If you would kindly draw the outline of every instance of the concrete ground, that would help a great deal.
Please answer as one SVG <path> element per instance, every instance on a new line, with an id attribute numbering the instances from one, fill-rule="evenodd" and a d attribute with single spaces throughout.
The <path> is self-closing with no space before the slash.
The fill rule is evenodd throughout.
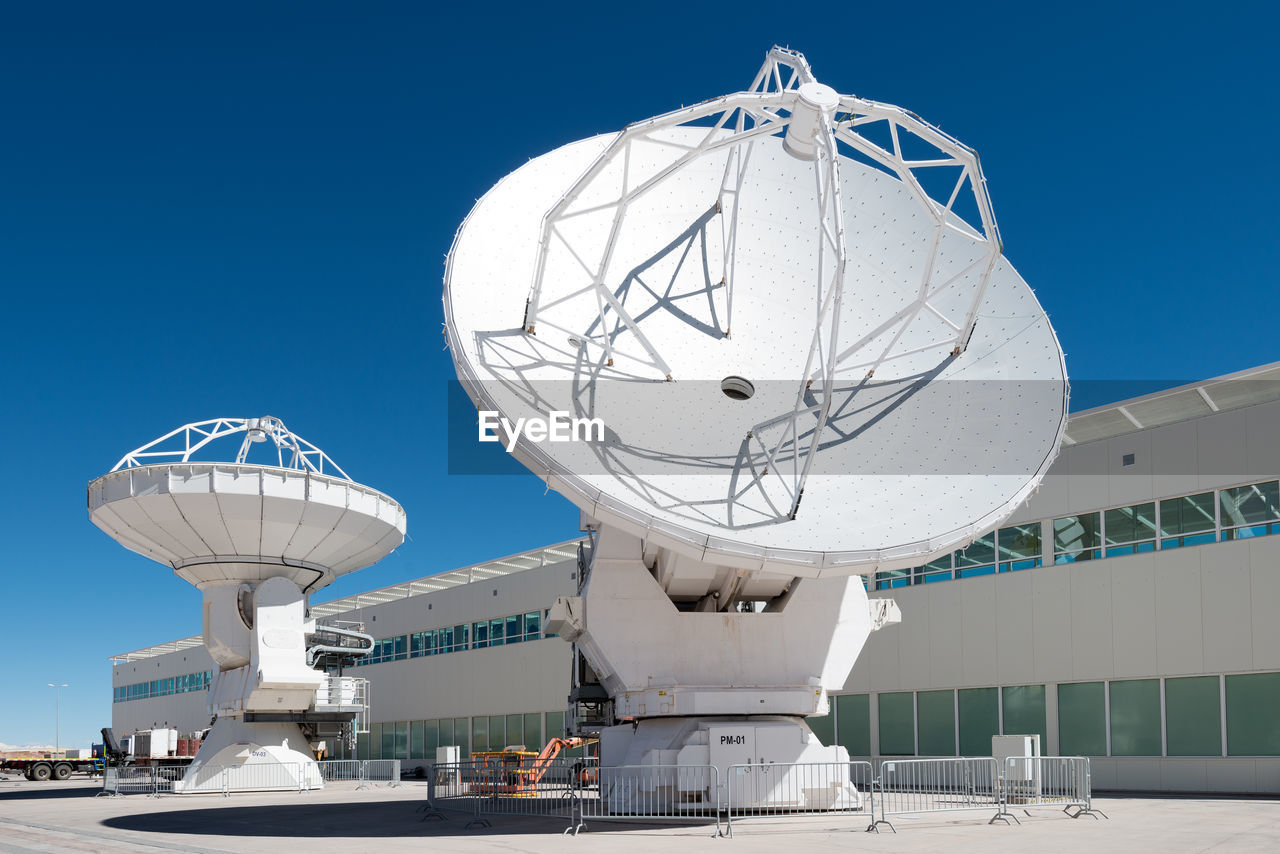
<path id="1" fill-rule="evenodd" d="M 422 821 L 426 784 L 415 780 L 399 787 L 358 790 L 346 785 L 317 792 L 188 796 L 97 798 L 101 783 L 78 778 L 65 782 L 32 783 L 12 775 L 0 781 L 0 854 L 39 852 L 176 852 L 302 854 L 419 851 L 561 852 L 568 850 L 623 852 L 711 852 L 846 851 L 931 852 L 941 850 L 1048 852 L 1082 849 L 1092 854 L 1113 851 L 1280 852 L 1280 801 L 1263 799 L 1098 797 L 1094 803 L 1110 820 L 1069 819 L 1056 809 L 1035 809 L 1029 817 L 1018 811 L 1021 825 L 987 825 L 988 813 L 979 811 L 894 818 L 898 833 L 865 834 L 866 818 L 752 819 L 735 823 L 734 839 L 713 839 L 714 825 L 671 825 L 589 820 L 588 829 L 576 838 L 561 836 L 566 820 L 498 815 L 488 817 L 493 827 L 464 829 L 470 815 L 449 812 L 445 821 Z"/>

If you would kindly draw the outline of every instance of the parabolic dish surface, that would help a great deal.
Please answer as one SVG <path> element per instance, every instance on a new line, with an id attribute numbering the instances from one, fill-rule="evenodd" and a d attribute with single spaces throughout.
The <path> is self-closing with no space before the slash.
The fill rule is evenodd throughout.
<path id="1" fill-rule="evenodd" d="M 804 461 L 800 450 L 777 455 L 773 480 L 751 435 L 767 450 L 795 405 L 815 327 L 818 240 L 814 167 L 785 153 L 777 136 L 755 141 L 740 200 L 730 319 L 723 258 L 724 230 L 716 203 L 725 171 L 724 153 L 696 159 L 628 210 L 604 279 L 672 369 L 672 382 L 646 364 L 633 331 L 610 320 L 602 325 L 595 300 L 577 294 L 584 260 L 564 251 L 548 255 L 536 335 L 522 328 L 544 216 L 611 142 L 608 135 L 568 144 L 517 168 L 479 201 L 459 231 L 447 265 L 445 295 L 446 328 L 459 377 L 478 409 L 498 411 L 510 420 L 545 417 L 554 410 L 604 421 L 604 442 L 520 442 L 514 453 L 526 466 L 592 516 L 709 563 L 817 576 L 910 566 L 962 545 L 1004 520 L 1035 488 L 1057 451 L 1066 417 L 1066 377 L 1062 353 L 1046 315 L 1029 287 L 1001 255 L 996 259 L 967 350 L 953 357 L 942 320 L 928 312 L 895 321 L 926 279 L 960 283 L 933 301 L 944 312 L 964 314 L 963 300 L 976 294 L 982 249 L 955 230 L 944 234 L 933 254 L 934 223 L 900 179 L 842 156 L 840 176 L 847 253 L 838 345 L 854 349 L 837 367 L 830 416 L 794 518 L 789 518 L 784 473 Z M 606 244 L 612 218 L 586 213 L 568 224 L 578 245 Z M 748 379 L 756 391 L 748 400 L 733 400 L 720 389 L 729 375 Z M 672 129 L 672 143 L 696 141 L 698 129 Z M 611 335 L 613 367 L 600 345 Z M 582 211 L 608 199 L 578 199 Z M 867 366 L 889 350 L 870 379 Z M 651 157 L 671 159 L 655 144 Z"/>
<path id="2" fill-rule="evenodd" d="M 92 481 L 88 487 L 88 509 L 92 523 L 133 551 L 173 567 L 195 584 L 245 578 L 244 564 L 262 564 L 264 578 L 283 573 L 264 568 L 271 565 L 309 569 L 296 574 L 299 585 L 314 591 L 343 574 L 368 566 L 386 556 L 403 541 L 407 519 L 401 506 L 385 494 L 351 481 L 302 470 L 242 464 L 189 462 L 123 468 Z"/>

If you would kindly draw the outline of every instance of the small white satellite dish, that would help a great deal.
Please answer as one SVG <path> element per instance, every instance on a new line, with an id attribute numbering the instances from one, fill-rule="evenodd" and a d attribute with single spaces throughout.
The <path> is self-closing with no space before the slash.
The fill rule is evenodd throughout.
<path id="1" fill-rule="evenodd" d="M 352 481 L 322 450 L 288 430 L 277 417 L 217 419 L 185 425 L 125 455 L 109 473 L 88 483 L 88 508 L 91 521 L 124 547 L 171 567 L 177 575 L 203 591 L 204 644 L 218 666 L 210 691 L 209 705 L 218 717 L 183 779 L 174 783 L 177 792 L 208 791 L 222 783 L 201 769 L 260 763 L 273 765 L 281 772 L 273 776 L 242 778 L 248 786 L 293 789 L 324 784 L 301 725 L 312 726 L 318 691 L 329 677 L 307 665 L 305 638 L 318 630 L 307 617 L 308 596 L 340 576 L 381 560 L 403 541 L 407 519 L 400 505 L 385 494 Z M 241 442 L 233 461 L 210 461 L 219 439 Z M 248 461 L 251 446 L 273 444 L 275 456 L 265 464 Z M 358 709 L 327 709 L 331 722 L 354 718 Z M 353 635 L 350 631 L 328 626 L 323 631 Z"/>

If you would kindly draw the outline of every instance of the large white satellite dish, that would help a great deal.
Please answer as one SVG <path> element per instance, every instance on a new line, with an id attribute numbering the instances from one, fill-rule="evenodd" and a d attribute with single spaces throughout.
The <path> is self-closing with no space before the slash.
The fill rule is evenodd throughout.
<path id="1" fill-rule="evenodd" d="M 520 167 L 483 197 L 464 222 L 448 260 L 444 309 L 457 373 L 479 409 L 500 411 L 512 422 L 557 410 L 605 422 L 606 442 L 517 443 L 516 457 L 591 516 L 699 560 L 813 576 L 910 566 L 962 545 L 998 524 L 1033 492 L 1056 453 L 1065 424 L 1067 387 L 1062 352 L 1036 296 L 1004 257 L 977 158 L 974 152 L 902 109 L 836 93 L 814 81 L 802 59 L 778 50 L 750 90 L 630 125 L 623 132 L 567 144 Z M 734 400 L 721 388 L 746 380 L 751 398 Z"/>
<path id="2" fill-rule="evenodd" d="M 324 785 L 307 741 L 318 732 L 339 729 L 359 712 L 352 692 L 306 662 L 306 638 L 318 629 L 305 613 L 309 596 L 338 577 L 381 560 L 403 541 L 407 519 L 401 506 L 387 495 L 353 481 L 323 451 L 290 431 L 278 418 L 223 418 L 184 425 L 125 455 L 110 472 L 87 485 L 90 521 L 125 547 L 168 566 L 204 593 L 204 644 L 219 667 L 210 689 L 209 708 L 218 718 L 174 791 L 197 792 L 239 787 L 294 789 Z M 338 627 L 322 627 L 323 635 L 372 642 L 367 635 Z M 239 439 L 235 458 L 217 461 L 217 449 Z M 256 445 L 269 449 L 266 464 L 248 460 Z"/>
<path id="3" fill-rule="evenodd" d="M 749 89 L 629 125 L 622 131 L 564 145 L 507 175 L 478 202 L 460 229 L 447 262 L 444 297 L 447 334 L 458 376 L 479 410 L 495 410 L 510 423 L 565 416 L 603 421 L 606 436 L 600 441 L 516 441 L 512 452 L 528 468 L 579 506 L 599 536 L 582 595 L 559 601 L 547 626 L 575 644 L 586 666 L 570 700 L 585 702 L 598 678 L 602 763 L 839 761 L 844 748 L 817 746 L 801 717 L 827 711 L 827 691 L 842 685 L 868 633 L 896 617 L 891 601 L 868 602 L 858 574 L 921 564 L 1000 524 L 1037 487 L 1058 450 L 1067 417 L 1067 385 L 1062 348 L 1033 292 L 1005 259 L 978 159 L 971 149 L 901 108 L 838 93 L 817 81 L 799 53 L 774 47 Z M 714 745 L 751 743 L 754 755 L 732 756 Z M 719 740 L 712 729 L 739 727 Z"/>

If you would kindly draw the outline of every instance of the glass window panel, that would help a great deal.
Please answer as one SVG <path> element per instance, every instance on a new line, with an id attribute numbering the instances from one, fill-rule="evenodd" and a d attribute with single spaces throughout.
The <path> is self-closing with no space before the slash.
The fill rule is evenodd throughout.
<path id="1" fill-rule="evenodd" d="M 955 565 L 958 570 L 973 567 L 994 564 L 995 560 L 994 531 L 974 540 L 968 547 L 955 553 Z"/>
<path id="2" fill-rule="evenodd" d="M 409 758 L 409 721 L 403 721 L 395 723 L 395 733 L 394 754 L 393 758 L 404 760 Z"/>
<path id="3" fill-rule="evenodd" d="M 523 615 L 515 615 L 506 618 L 506 629 L 505 636 L 508 643 L 518 642 L 524 639 L 523 620 Z"/>
<path id="4" fill-rule="evenodd" d="M 992 749 L 992 736 L 998 734 L 998 700 L 995 688 L 959 689 L 957 696 L 959 719 L 960 741 L 960 756 L 990 756 Z"/>
<path id="5" fill-rule="evenodd" d="M 949 580 L 952 575 L 952 554 L 947 554 L 914 570 L 916 584 L 929 583 L 942 580 Z"/>
<path id="6" fill-rule="evenodd" d="M 1113 756 L 1161 756 L 1161 731 L 1159 683 L 1156 679 L 1137 680 L 1116 681 L 1110 682 L 1110 716 L 1111 750 Z"/>
<path id="7" fill-rule="evenodd" d="M 540 638 L 541 636 L 541 612 L 531 612 L 524 615 L 524 626 L 526 638 L 530 640 Z"/>
<path id="8" fill-rule="evenodd" d="M 1082 683 L 1060 684 L 1057 690 L 1060 755 L 1106 756 L 1106 731 L 1104 685 L 1101 681 Z"/>
<path id="9" fill-rule="evenodd" d="M 489 718 L 484 716 L 477 716 L 471 719 L 471 749 L 473 753 L 484 752 L 490 750 L 489 737 Z"/>
<path id="10" fill-rule="evenodd" d="M 839 743 L 846 748 L 851 757 L 870 757 L 870 734 L 869 695 L 865 694 L 856 695 L 842 695 L 834 698 L 837 723 L 836 727 Z"/>
<path id="11" fill-rule="evenodd" d="M 382 759 L 382 735 L 383 725 L 379 723 L 375 723 L 370 726 L 369 759 Z"/>
<path id="12" fill-rule="evenodd" d="M 999 529 L 997 540 L 1001 562 L 1037 558 L 1041 557 L 1041 522 L 1035 522 Z"/>
<path id="13" fill-rule="evenodd" d="M 953 692 L 949 690 L 918 692 L 916 698 L 918 721 L 918 734 L 919 756 L 956 756 L 955 727 L 955 698 Z"/>
<path id="14" fill-rule="evenodd" d="M 565 724 L 564 720 L 565 714 L 563 711 L 550 711 L 546 713 L 546 737 L 548 741 L 552 738 L 561 738 L 565 736 Z"/>
<path id="15" fill-rule="evenodd" d="M 524 731 L 524 717 L 522 714 L 506 715 L 505 738 L 506 745 L 512 745 L 523 746 L 527 749 L 530 749 L 530 743 L 526 738 Z M 531 749 L 535 750 L 539 748 L 535 746 Z"/>
<path id="16" fill-rule="evenodd" d="M 1039 734 L 1042 754 L 1047 752 L 1047 723 L 1045 693 L 1045 686 L 1040 685 L 1006 687 L 1002 689 L 1002 708 L 1004 719 L 1003 733 L 1014 735 L 1024 735 Z"/>
<path id="17" fill-rule="evenodd" d="M 394 722 L 385 722 L 382 726 L 381 749 L 380 758 L 385 759 L 392 759 L 396 758 L 395 754 L 396 748 L 396 731 Z"/>
<path id="18" fill-rule="evenodd" d="M 435 720 L 422 721 L 422 748 L 423 758 L 434 761 L 436 757 L 436 752 L 441 743 L 440 740 L 440 729 L 439 722 Z"/>
<path id="19" fill-rule="evenodd" d="M 1207 492 L 1199 494 L 1160 501 L 1160 526 L 1162 536 L 1167 537 L 1212 530 L 1215 524 L 1214 517 L 1214 493 Z"/>
<path id="20" fill-rule="evenodd" d="M 357 734 L 356 747 L 356 758 L 363 760 L 370 759 L 370 733 L 366 732 Z"/>
<path id="21" fill-rule="evenodd" d="M 1094 559 L 1100 556 L 1095 550 L 1100 544 L 1100 513 L 1095 512 L 1059 518 L 1053 521 L 1055 555 L 1061 554 L 1069 556 L 1065 562 Z"/>
<path id="22" fill-rule="evenodd" d="M 1109 510 L 1104 513 L 1105 530 L 1105 544 L 1112 545 L 1151 540 L 1155 539 L 1155 508 L 1154 501 L 1142 504 Z"/>
<path id="23" fill-rule="evenodd" d="M 484 648 L 488 646 L 488 633 L 489 625 L 487 621 L 475 623 L 472 628 L 472 636 L 474 644 L 474 648 L 479 649 Z"/>
<path id="24" fill-rule="evenodd" d="M 460 626 L 456 626 L 453 631 L 453 651 L 470 649 L 470 643 L 472 639 L 469 636 L 469 625 L 464 624 Z"/>
<path id="25" fill-rule="evenodd" d="M 1280 482 L 1270 481 L 1263 483 L 1222 490 L 1219 495 L 1222 528 L 1242 526 L 1257 526 L 1280 520 Z M 1264 528 L 1260 533 L 1268 532 Z"/>
<path id="26" fill-rule="evenodd" d="M 395 660 L 402 660 L 408 657 L 408 635 L 401 635 L 394 638 Z"/>
<path id="27" fill-rule="evenodd" d="M 525 713 L 523 725 L 525 744 L 531 750 L 539 751 L 545 743 L 542 734 L 542 713 Z"/>
<path id="28" fill-rule="evenodd" d="M 1229 675 L 1225 677 L 1228 751 L 1229 755 L 1272 756 L 1280 755 L 1280 697 L 1280 673 Z"/>
<path id="29" fill-rule="evenodd" d="M 816 716 L 810 716 L 805 719 L 807 723 L 820 744 L 827 746 L 835 744 L 835 723 L 833 714 L 829 713 L 826 715 Z"/>
<path id="30" fill-rule="evenodd" d="M 915 728 L 913 697 L 911 692 L 883 693 L 877 696 L 878 702 L 880 754 L 888 756 L 910 756 L 915 754 L 914 732 Z"/>
<path id="31" fill-rule="evenodd" d="M 489 621 L 489 641 L 491 646 L 499 646 L 503 644 L 504 640 L 504 635 L 505 621 L 502 617 Z"/>
<path id="32" fill-rule="evenodd" d="M 494 751 L 501 750 L 509 743 L 505 734 L 505 717 L 500 715 L 498 716 L 491 716 L 488 718 L 489 738 L 489 750 Z"/>
<path id="33" fill-rule="evenodd" d="M 468 757 L 471 751 L 470 743 L 468 737 L 468 718 L 453 718 L 454 728 L 454 743 L 460 747 L 460 751 L 464 759 Z"/>
<path id="34" fill-rule="evenodd" d="M 441 719 L 437 721 L 438 739 L 439 746 L 453 746 L 457 745 L 453 719 Z M 462 757 L 466 759 L 465 752 Z"/>
<path id="35" fill-rule="evenodd" d="M 420 657 L 426 654 L 426 638 L 429 633 L 423 632 L 416 632 L 411 635 L 410 642 L 410 657 Z"/>
<path id="36" fill-rule="evenodd" d="M 434 758 L 433 751 L 429 756 L 426 750 L 424 740 L 424 721 L 419 720 L 410 722 L 409 739 L 409 759 L 419 759 Z"/>
<path id="37" fill-rule="evenodd" d="M 1219 678 L 1215 676 L 1175 678 L 1165 679 L 1165 708 L 1167 743 L 1167 753 L 1171 756 L 1221 756 L 1221 714 Z"/>

